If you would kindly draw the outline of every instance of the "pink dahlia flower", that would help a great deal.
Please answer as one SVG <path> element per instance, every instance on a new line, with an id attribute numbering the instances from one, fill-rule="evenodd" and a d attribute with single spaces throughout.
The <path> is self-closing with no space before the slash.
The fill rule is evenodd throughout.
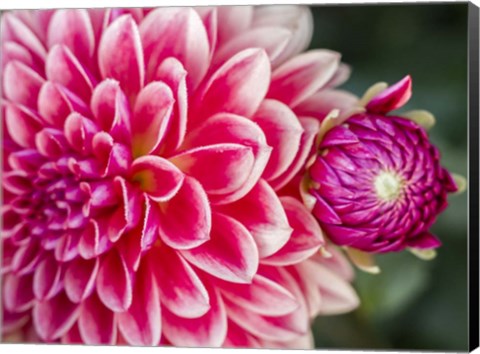
<path id="1" fill-rule="evenodd" d="M 308 187 L 313 198 L 313 213 L 330 239 L 336 244 L 374 253 L 398 251 L 408 248 L 426 250 L 439 247 L 440 241 L 428 231 L 438 214 L 447 207 L 447 194 L 456 191 L 457 187 L 451 174 L 440 165 L 440 155 L 438 149 L 429 141 L 425 128 L 434 124 L 433 116 L 424 111 L 395 115 L 386 115 L 391 111 L 403 106 L 411 97 L 411 78 L 407 77 L 394 85 L 383 90 L 373 97 L 359 113 L 331 119 L 326 123 L 322 132 L 317 155 L 309 170 L 310 183 Z"/>
<path id="2" fill-rule="evenodd" d="M 353 309 L 359 302 L 350 284 L 352 272 L 342 255 L 331 249 L 332 258 L 321 258 L 317 252 L 326 245 L 318 224 L 296 195 L 278 194 L 304 167 L 320 125 L 318 118 L 300 114 L 314 103 L 316 112 L 329 108 L 323 96 L 336 103 L 352 97 L 331 88 L 349 76 L 338 54 L 324 49 L 301 54 L 311 37 L 311 13 L 305 7 L 246 7 L 23 11 L 4 13 L 1 23 L 2 68 L 3 178 L 2 334 L 11 340 L 98 344 L 128 343 L 133 345 L 310 347 L 309 322 L 314 315 L 339 313 Z"/>

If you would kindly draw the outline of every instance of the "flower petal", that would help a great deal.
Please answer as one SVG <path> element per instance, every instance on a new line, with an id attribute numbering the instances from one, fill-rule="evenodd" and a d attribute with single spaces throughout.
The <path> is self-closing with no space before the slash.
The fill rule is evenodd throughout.
<path id="1" fill-rule="evenodd" d="M 232 192 L 242 186 L 250 175 L 254 164 L 254 156 L 251 148 L 249 147 L 237 144 L 216 144 L 193 149 L 186 151 L 169 159 L 185 173 L 196 178 L 200 182 L 207 193 L 214 194 L 227 194 Z"/>
<path id="2" fill-rule="evenodd" d="M 57 44 L 65 44 L 79 60 L 83 64 L 89 66 L 95 50 L 95 39 L 92 25 L 87 10 L 83 9 L 62 9 L 55 12 L 51 18 L 48 26 L 47 45 L 50 48 Z"/>
<path id="3" fill-rule="evenodd" d="M 143 52 L 139 30 L 131 15 L 123 15 L 110 24 L 104 32 L 101 39 L 98 50 L 99 66 L 103 78 L 112 78 L 118 80 L 122 88 L 128 97 L 136 94 L 143 86 L 145 77 Z"/>
<path id="4" fill-rule="evenodd" d="M 161 335 L 161 310 L 157 284 L 155 282 L 152 272 L 153 270 L 147 260 L 143 260 L 136 274 L 135 283 L 133 290 L 134 296 L 131 305 L 127 311 L 117 315 L 118 321 L 118 325 L 124 339 L 131 345 L 138 345 L 149 346 L 158 345 Z M 165 285 L 161 284 L 162 288 Z"/>
<path id="5" fill-rule="evenodd" d="M 38 334 L 43 341 L 52 341 L 57 339 L 64 335 L 77 320 L 79 309 L 78 305 L 69 301 L 64 292 L 60 292 L 57 296 L 49 300 L 36 302 L 32 312 L 33 318 L 33 323 Z"/>
<path id="6" fill-rule="evenodd" d="M 64 273 L 62 265 L 57 262 L 52 255 L 50 255 L 43 259 L 39 264 L 35 271 L 33 279 L 33 292 L 38 300 L 46 300 L 51 298 L 57 294 L 63 287 L 63 277 Z"/>
<path id="7" fill-rule="evenodd" d="M 20 313 L 30 309 L 34 305 L 35 298 L 32 287 L 32 275 L 27 275 L 21 276 L 10 273 L 5 276 L 2 280 L 3 284 L 2 285 L 3 290 L 2 295 L 2 303 L 6 310 L 12 313 Z"/>
<path id="8" fill-rule="evenodd" d="M 217 8 L 218 26 L 218 47 L 231 40 L 236 36 L 246 31 L 251 25 L 254 12 L 254 6 L 222 6 Z"/>
<path id="9" fill-rule="evenodd" d="M 280 198 L 287 215 L 289 224 L 293 229 L 292 235 L 286 244 L 277 252 L 271 256 L 262 260 L 262 263 L 279 266 L 294 264 L 302 261 L 314 254 L 325 243 L 322 232 L 316 220 L 308 211 L 303 204 L 296 199 L 288 196 L 285 196 Z"/>
<path id="10" fill-rule="evenodd" d="M 165 243 L 171 247 L 177 249 L 188 249 L 198 246 L 208 240 L 211 228 L 211 211 L 207 195 L 200 183 L 193 178 L 187 176 L 177 194 L 169 202 L 160 204 L 160 219 L 159 224 L 160 236 Z"/>
<path id="11" fill-rule="evenodd" d="M 395 84 L 389 87 L 378 94 L 370 100 L 366 106 L 367 111 L 380 114 L 385 114 L 391 111 L 399 108 L 403 106 L 410 98 L 412 94 L 412 82 L 411 78 L 408 74 L 407 76 Z"/>
<path id="12" fill-rule="evenodd" d="M 187 83 L 190 90 L 194 90 L 205 74 L 209 63 L 209 44 L 206 30 L 198 14 L 191 8 L 175 8 L 163 8 L 154 10 L 147 15 L 142 22 L 139 28 L 144 49 L 147 80 L 152 77 L 163 59 L 170 57 L 175 57 L 182 63 L 188 73 Z"/>
<path id="13" fill-rule="evenodd" d="M 263 6 L 255 8 L 252 24 L 254 28 L 270 26 L 280 27 L 289 30 L 292 34 L 287 44 L 281 52 L 279 56 L 273 61 L 272 66 L 275 67 L 306 49 L 310 43 L 313 32 L 313 16 L 308 6 L 288 5 L 277 5 L 275 6 Z"/>
<path id="14" fill-rule="evenodd" d="M 111 345 L 116 343 L 117 329 L 115 318 L 115 314 L 103 305 L 95 292 L 86 299 L 82 302 L 78 320 L 78 328 L 81 338 L 85 344 L 90 345 L 109 344 Z"/>
<path id="15" fill-rule="evenodd" d="M 41 88 L 38 97 L 38 111 L 44 120 L 58 128 L 62 128 L 68 115 L 73 112 L 77 112 L 83 115 L 88 115 L 89 110 L 85 103 L 77 96 L 61 85 L 48 81 L 46 81 Z"/>
<path id="16" fill-rule="evenodd" d="M 218 50 L 215 53 L 210 69 L 219 67 L 231 57 L 243 50 L 250 48 L 263 48 L 267 54 L 271 62 L 275 62 L 277 58 L 282 52 L 289 41 L 291 34 L 289 30 L 279 27 L 275 27 L 261 27 L 244 32 L 238 35 L 228 42 Z"/>
<path id="17" fill-rule="evenodd" d="M 121 88 L 119 82 L 112 79 L 106 79 L 97 85 L 94 89 L 90 103 L 91 109 L 98 125 L 101 129 L 107 131 L 115 140 L 125 144 L 129 143 L 131 134 L 131 113 L 127 98 Z"/>
<path id="18" fill-rule="evenodd" d="M 230 217 L 215 212 L 212 216 L 212 228 L 210 240 L 191 250 L 183 250 L 181 252 L 189 262 L 206 272 L 214 276 L 224 280 L 236 283 L 250 283 L 258 267 L 258 251 L 252 236 L 242 224 Z"/>
<path id="19" fill-rule="evenodd" d="M 78 60 L 66 46 L 62 45 L 56 45 L 51 48 L 47 57 L 45 65 L 46 75 L 48 80 L 61 84 L 84 100 L 86 102 L 88 102 L 92 93 L 94 85 L 93 78 L 87 72 Z"/>
<path id="20" fill-rule="evenodd" d="M 278 284 L 258 274 L 255 275 L 251 284 L 236 284 L 228 283 L 221 287 L 221 291 L 222 295 L 232 302 L 248 311 L 252 311 L 260 315 L 275 316 L 285 315 L 294 311 L 299 305 L 296 299 L 289 291 Z"/>
<path id="21" fill-rule="evenodd" d="M 78 258 L 68 264 L 65 274 L 64 282 L 65 292 L 71 301 L 77 303 L 81 302 L 87 298 L 93 291 L 99 268 L 99 260 L 96 258 L 89 260 Z"/>
<path id="22" fill-rule="evenodd" d="M 224 204 L 232 202 L 241 198 L 246 195 L 257 182 L 264 170 L 271 153 L 271 147 L 267 146 L 265 135 L 258 125 L 244 117 L 226 113 L 220 113 L 211 117 L 197 128 L 188 134 L 183 146 L 187 148 L 197 147 L 214 144 L 229 143 L 237 143 L 251 148 L 255 158 L 254 164 L 250 174 L 246 181 L 241 187 L 229 194 L 220 196 L 210 195 L 209 198 L 212 204 L 216 204 L 220 203 Z"/>
<path id="23" fill-rule="evenodd" d="M 209 300 L 209 296 L 205 287 L 202 282 L 193 269 L 177 252 L 167 247 L 152 248 L 149 254 L 149 258 L 152 265 L 156 280 L 159 285 L 159 291 L 161 302 L 169 311 L 178 316 L 184 318 L 197 318 L 204 315 L 210 309 Z"/>
<path id="24" fill-rule="evenodd" d="M 124 312 L 129 308 L 132 302 L 133 295 L 131 275 L 129 273 L 124 260 L 116 249 L 107 254 L 100 266 L 96 280 L 96 285 L 98 296 L 105 306 L 115 312 Z"/>
<path id="25" fill-rule="evenodd" d="M 163 333 L 168 340 L 174 345 L 178 346 L 195 347 L 217 347 L 221 345 L 225 338 L 227 330 L 227 316 L 223 302 L 217 291 L 209 288 L 209 295 L 211 308 L 206 314 L 201 317 L 195 319 L 178 317 L 164 308 L 162 314 L 162 321 Z"/>
<path id="26" fill-rule="evenodd" d="M 15 103 L 23 105 L 33 109 L 37 109 L 37 101 L 40 89 L 44 83 L 44 79 L 36 72 L 21 62 L 16 60 L 8 63 L 5 68 L 3 75 L 3 91 L 6 98 Z"/>
<path id="27" fill-rule="evenodd" d="M 256 244 L 261 258 L 269 256 L 273 254 L 283 247 L 290 237 L 292 230 L 288 223 L 287 216 L 277 196 L 271 187 L 264 180 L 260 180 L 245 197 L 235 202 L 217 207 L 219 211 L 234 218 L 242 223 L 249 231 L 252 235 Z"/>
<path id="28" fill-rule="evenodd" d="M 22 147 L 35 147 L 35 135 L 42 129 L 42 124 L 37 116 L 22 106 L 17 106 L 13 104 L 7 104 L 5 108 L 5 122 L 7 131 L 15 142 Z"/>
<path id="29" fill-rule="evenodd" d="M 268 145 L 272 146 L 272 152 L 268 163 L 262 176 L 267 180 L 275 179 L 289 168 L 298 152 L 297 147 L 299 147 L 303 131 L 302 127 L 294 113 L 289 108 L 289 107 L 278 101 L 268 99 L 263 101 L 256 113 L 253 119 L 262 129 L 265 133 Z"/>
<path id="30" fill-rule="evenodd" d="M 327 50 L 313 50 L 297 56 L 284 63 L 273 72 L 269 91 L 267 97 L 279 100 L 291 107 L 294 107 L 326 84 L 334 74 L 338 67 L 340 59 L 340 55 L 335 52 Z"/>
<path id="31" fill-rule="evenodd" d="M 217 70 L 205 84 L 194 99 L 195 116 L 191 118 L 197 122 L 219 112 L 224 112 L 236 114 L 249 117 L 254 113 L 266 95 L 270 81 L 270 63 L 267 55 L 263 49 L 248 49 L 238 53 L 230 59 Z"/>
<path id="32" fill-rule="evenodd" d="M 135 156 L 151 153 L 161 142 L 170 123 L 174 99 L 171 89 L 165 84 L 161 82 L 155 81 L 143 88 L 138 95 L 135 103 L 133 119 L 131 123 L 132 129 L 132 148 Z"/>
<path id="33" fill-rule="evenodd" d="M 161 81 L 165 83 L 171 88 L 175 101 L 170 124 L 168 128 L 168 132 L 165 136 L 160 152 L 167 153 L 167 154 L 171 151 L 175 151 L 182 143 L 186 133 L 187 122 L 188 100 L 186 78 L 188 76 L 186 71 L 180 61 L 173 57 L 169 57 L 162 62 L 158 68 L 155 75 L 155 80 Z"/>
<path id="34" fill-rule="evenodd" d="M 133 180 L 139 183 L 142 190 L 148 194 L 155 201 L 163 202 L 172 198 L 180 189 L 184 180 L 184 174 L 173 164 L 167 160 L 157 156 L 143 156 L 135 159 L 131 167 L 131 171 Z"/>

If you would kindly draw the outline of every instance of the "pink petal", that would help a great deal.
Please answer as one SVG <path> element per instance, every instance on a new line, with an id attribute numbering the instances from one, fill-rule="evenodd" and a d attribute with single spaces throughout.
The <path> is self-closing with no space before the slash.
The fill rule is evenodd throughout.
<path id="1" fill-rule="evenodd" d="M 38 242 L 30 242 L 25 245 L 20 247 L 16 250 L 12 260 L 12 270 L 18 275 L 28 274 L 34 271 L 35 268 L 43 257 L 43 253 L 40 248 Z"/>
<path id="2" fill-rule="evenodd" d="M 154 200 L 160 202 L 168 201 L 170 199 L 178 192 L 181 187 L 184 180 L 184 174 L 173 164 L 167 160 L 157 156 L 143 156 L 135 159 L 131 167 L 131 171 L 133 180 L 139 183 L 141 189 L 149 195 Z"/>
<path id="3" fill-rule="evenodd" d="M 267 92 L 270 81 L 270 65 L 268 57 L 264 50 L 258 49 L 247 49 L 237 54 L 231 58 L 217 70 L 205 84 L 195 98 L 195 116 L 191 118 L 198 122 L 218 112 L 224 112 L 236 114 L 249 117 L 256 111 Z"/>
<path id="4" fill-rule="evenodd" d="M 218 20 L 218 47 L 231 40 L 236 36 L 246 31 L 251 26 L 254 10 L 254 6 L 222 6 L 217 8 Z"/>
<path id="5" fill-rule="evenodd" d="M 13 169 L 20 170 L 27 172 L 34 172 L 38 171 L 39 167 L 45 162 L 44 157 L 38 153 L 35 149 L 25 149 L 16 151 L 8 156 L 8 163 Z"/>
<path id="6" fill-rule="evenodd" d="M 252 28 L 265 27 L 278 27 L 286 29 L 291 32 L 291 36 L 286 46 L 272 64 L 275 67 L 303 51 L 309 46 L 313 32 L 313 16 L 308 6 L 288 5 L 277 5 L 275 6 L 264 6 L 255 8 L 252 24 Z"/>
<path id="7" fill-rule="evenodd" d="M 132 162 L 132 154 L 130 148 L 123 144 L 115 142 L 112 136 L 105 132 L 101 131 L 101 132 L 96 133 L 92 140 L 92 150 L 100 169 L 100 173 L 101 177 L 107 177 L 126 174 Z"/>
<path id="8" fill-rule="evenodd" d="M 116 343 L 117 329 L 115 315 L 110 309 L 106 308 L 99 299 L 96 293 L 94 293 L 82 302 L 78 319 L 78 327 L 81 338 L 85 344 L 92 345 L 105 344 L 109 344 L 111 345 Z"/>
<path id="9" fill-rule="evenodd" d="M 183 318 L 197 318 L 204 315 L 210 309 L 209 296 L 202 282 L 193 269 L 177 252 L 167 247 L 162 247 L 159 249 L 154 247 L 149 254 L 149 259 L 152 265 L 156 280 L 159 285 L 158 288 L 162 304 L 171 312 L 176 315 Z"/>
<path id="10" fill-rule="evenodd" d="M 127 268 L 124 260 L 115 249 L 107 254 L 100 266 L 96 280 L 96 284 L 98 296 L 105 306 L 115 312 L 124 312 L 129 308 L 132 302 L 133 293 L 131 276 Z"/>
<path id="11" fill-rule="evenodd" d="M 421 249 L 431 249 L 440 247 L 442 244 L 440 240 L 435 236 L 427 232 L 424 232 L 415 238 L 407 241 L 407 242 L 410 248 L 411 247 Z"/>
<path id="12" fill-rule="evenodd" d="M 161 314 L 160 301 L 158 291 L 158 286 L 153 278 L 152 269 L 148 262 L 144 260 L 136 274 L 135 284 L 133 289 L 134 297 L 128 311 L 118 314 L 118 325 L 124 339 L 131 345 L 138 345 L 149 346 L 158 345 L 161 335 Z M 161 284 L 162 288 L 165 285 Z"/>
<path id="13" fill-rule="evenodd" d="M 155 81 L 143 88 L 139 93 L 135 103 L 133 119 L 131 123 L 132 129 L 132 146 L 135 156 L 147 154 L 155 150 L 162 140 L 170 123 L 174 99 L 171 89 L 165 84 L 161 82 Z"/>
<path id="14" fill-rule="evenodd" d="M 45 67 L 47 79 L 53 82 L 61 84 L 84 100 L 86 102 L 88 102 L 92 93 L 94 85 L 92 77 L 87 73 L 85 69 L 78 60 L 66 46 L 62 45 L 56 45 L 51 48 L 47 57 Z"/>
<path id="15" fill-rule="evenodd" d="M 155 73 L 158 67 L 163 60 L 169 57 L 175 57 L 182 63 L 188 73 L 187 81 L 189 88 L 193 91 L 205 74 L 209 63 L 209 44 L 206 30 L 198 14 L 191 8 L 162 8 L 154 10 L 148 14 L 142 22 L 139 28 L 144 50 L 147 79 L 151 78 Z"/>
<path id="16" fill-rule="evenodd" d="M 212 224 L 211 239 L 194 249 L 181 251 L 182 253 L 189 262 L 206 272 L 218 278 L 235 283 L 250 283 L 258 267 L 258 251 L 252 236 L 242 224 L 230 217 L 220 214 L 214 213 L 212 217 Z"/>
<path id="17" fill-rule="evenodd" d="M 327 315 L 339 314 L 351 311 L 358 306 L 359 300 L 354 290 L 348 282 L 337 274 L 324 266 L 318 263 L 310 261 L 305 261 L 296 266 L 301 281 L 300 286 L 302 286 L 307 299 L 309 301 L 310 315 L 322 314 Z M 321 294 L 319 300 L 317 294 Z"/>
<path id="18" fill-rule="evenodd" d="M 210 236 L 211 224 L 211 211 L 208 198 L 203 188 L 198 181 L 193 178 L 187 176 L 177 194 L 170 200 L 166 203 L 162 203 L 160 209 L 160 219 L 158 224 L 161 238 L 167 245 L 176 249 L 189 249 L 198 246 L 208 240 Z"/>
<path id="19" fill-rule="evenodd" d="M 95 47 L 95 39 L 92 25 L 87 10 L 83 9 L 63 9 L 55 12 L 51 18 L 48 28 L 47 41 L 47 46 L 50 48 L 57 44 L 61 44 L 66 45 L 79 60 L 83 64 L 88 66 L 94 53 Z"/>
<path id="20" fill-rule="evenodd" d="M 85 259 L 91 259 L 99 255 L 104 253 L 112 247 L 112 243 L 109 239 L 108 230 L 108 220 L 105 219 L 97 221 L 90 219 L 88 223 L 83 232 L 78 245 L 78 249 L 81 256 Z"/>
<path id="21" fill-rule="evenodd" d="M 2 307 L 2 341 L 4 341 L 4 336 L 8 333 L 12 333 L 21 330 L 30 320 L 30 312 L 18 313 L 13 313 L 6 310 L 4 305 Z"/>
<path id="22" fill-rule="evenodd" d="M 325 243 L 322 232 L 317 222 L 310 212 L 306 209 L 304 205 L 294 198 L 286 196 L 280 198 L 287 215 L 289 223 L 293 230 L 292 235 L 286 244 L 277 252 L 273 255 L 267 258 L 262 260 L 262 263 L 280 266 L 295 264 L 306 259 L 318 251 L 321 246 Z"/>
<path id="23" fill-rule="evenodd" d="M 225 338 L 227 330 L 227 316 L 223 302 L 217 291 L 213 289 L 209 289 L 210 309 L 206 314 L 198 318 L 186 318 L 178 317 L 164 308 L 162 314 L 162 321 L 163 333 L 168 340 L 175 346 L 197 347 L 217 347 L 221 345 Z"/>
<path id="24" fill-rule="evenodd" d="M 145 77 L 144 66 L 144 62 L 141 39 L 138 28 L 131 15 L 125 15 L 120 17 L 107 27 L 103 34 L 98 48 L 99 66 L 103 78 L 112 78 L 118 80 L 122 88 L 128 97 L 135 95 L 143 86 Z"/>
<path id="25" fill-rule="evenodd" d="M 94 136 L 99 130 L 95 123 L 89 119 L 76 112 L 72 112 L 65 121 L 64 128 L 64 134 L 66 139 L 70 145 L 73 150 L 80 152 L 84 154 L 89 154 L 92 150 L 93 140 Z"/>
<path id="26" fill-rule="evenodd" d="M 43 156 L 53 159 L 62 157 L 69 149 L 69 145 L 66 140 L 64 136 L 62 131 L 52 128 L 45 128 L 36 134 L 35 141 L 37 149 Z"/>
<path id="27" fill-rule="evenodd" d="M 44 120 L 53 125 L 59 128 L 62 128 L 68 115 L 72 112 L 78 112 L 83 115 L 88 114 L 88 108 L 84 102 L 77 96 L 62 86 L 49 81 L 46 81 L 41 88 L 38 97 L 38 111 Z"/>
<path id="28" fill-rule="evenodd" d="M 43 341 L 52 341 L 57 339 L 64 335 L 77 320 L 79 309 L 78 305 L 69 301 L 65 294 L 62 292 L 54 298 L 44 301 L 36 302 L 32 312 L 33 316 L 33 323 L 38 334 Z"/>
<path id="29" fill-rule="evenodd" d="M 211 145 L 188 150 L 169 159 L 185 173 L 196 178 L 200 182 L 207 193 L 214 194 L 227 194 L 232 192 L 239 188 L 245 183 L 251 172 L 254 164 L 254 156 L 251 148 L 243 145 L 226 143 L 224 144 Z"/>
<path id="30" fill-rule="evenodd" d="M 238 220 L 247 228 L 253 237 L 257 246 L 260 258 L 266 257 L 276 252 L 283 247 L 290 237 L 292 230 L 288 223 L 287 216 L 277 196 L 271 187 L 264 180 L 260 180 L 245 197 L 235 202 L 218 207 L 217 210 Z"/>
<path id="31" fill-rule="evenodd" d="M 292 163 L 298 152 L 296 148 L 300 145 L 303 129 L 296 116 L 289 108 L 289 107 L 278 101 L 272 100 L 264 100 L 255 114 L 253 119 L 262 129 L 265 133 L 268 145 L 272 146 L 272 153 L 262 177 L 268 180 L 276 178 L 287 170 Z"/>
<path id="32" fill-rule="evenodd" d="M 338 53 L 327 50 L 313 50 L 297 56 L 284 63 L 273 72 L 270 88 L 267 96 L 281 101 L 291 107 L 294 107 L 318 90 L 328 82 L 338 68 L 340 57 Z"/>
<path id="33" fill-rule="evenodd" d="M 167 84 L 171 88 L 175 100 L 170 125 L 168 128 L 168 134 L 165 135 L 165 139 L 161 147 L 160 152 L 169 151 L 175 151 L 182 143 L 186 133 L 187 121 L 188 99 L 186 80 L 187 73 L 182 64 L 176 59 L 171 57 L 164 60 L 159 66 L 155 75 L 155 80 L 161 81 Z"/>
<path id="34" fill-rule="evenodd" d="M 237 200 L 246 195 L 257 182 L 264 170 L 271 153 L 271 147 L 267 146 L 265 135 L 258 125 L 246 118 L 228 113 L 220 113 L 211 117 L 197 128 L 189 133 L 183 146 L 186 148 L 198 147 L 207 145 L 225 143 L 237 143 L 246 146 L 251 147 L 255 160 L 253 167 L 249 176 L 245 183 L 237 190 L 227 195 L 216 196 L 210 195 L 210 201 L 214 204 L 220 203 L 225 204 Z"/>
<path id="35" fill-rule="evenodd" d="M 228 323 L 228 331 L 227 336 L 224 343 L 223 342 L 223 347 L 230 348 L 246 348 L 250 349 L 257 348 L 262 348 L 263 346 L 261 342 L 254 336 L 247 332 L 233 321 L 229 320 Z"/>
<path id="36" fill-rule="evenodd" d="M 78 244 L 80 239 L 80 235 L 74 232 L 70 232 L 62 236 L 62 237 L 57 244 L 54 253 L 55 259 L 59 262 L 67 262 L 75 258 L 79 254 L 78 249 Z"/>
<path id="37" fill-rule="evenodd" d="M 44 79 L 36 72 L 26 65 L 19 61 L 11 61 L 6 66 L 3 75 L 3 90 L 5 97 L 15 103 L 27 106 L 27 107 L 35 109 L 37 108 L 37 100 L 40 89 L 44 82 Z"/>
<path id="38" fill-rule="evenodd" d="M 65 292 L 71 301 L 77 303 L 81 302 L 87 298 L 92 292 L 94 288 L 96 278 L 98 273 L 99 265 L 100 264 L 97 258 L 89 260 L 78 258 L 68 264 L 65 274 L 64 283 Z"/>
<path id="39" fill-rule="evenodd" d="M 327 89 L 315 93 L 300 103 L 295 109 L 295 113 L 302 116 L 314 117 L 321 121 L 334 109 L 339 109 L 340 114 L 344 113 L 358 105 L 358 98 L 349 92 L 341 90 Z"/>
<path id="40" fill-rule="evenodd" d="M 14 313 L 20 313 L 30 309 L 34 305 L 35 297 L 32 288 L 32 275 L 17 276 L 11 273 L 5 276 L 2 280 L 3 284 L 2 301 L 3 305 L 7 311 Z"/>
<path id="41" fill-rule="evenodd" d="M 313 144 L 319 130 L 320 124 L 316 119 L 312 118 L 300 117 L 299 120 L 304 130 L 304 134 L 302 136 L 299 149 L 294 161 L 290 166 L 288 170 L 277 178 L 273 180 L 269 181 L 270 185 L 276 190 L 278 190 L 290 182 L 300 171 L 304 167 L 307 160 L 312 150 Z"/>
<path id="42" fill-rule="evenodd" d="M 122 90 L 121 90 L 119 82 L 111 79 L 106 79 L 96 86 L 93 92 L 90 104 L 93 113 L 100 128 L 108 132 L 116 140 L 123 143 L 129 143 L 131 131 L 131 113 L 127 98 Z"/>
<path id="43" fill-rule="evenodd" d="M 7 64 L 11 61 L 17 61 L 24 64 L 28 67 L 35 67 L 32 56 L 26 48 L 20 45 L 15 42 L 7 41 L 3 42 L 2 40 L 1 59 L 2 71 L 4 70 Z"/>
<path id="44" fill-rule="evenodd" d="M 46 300 L 51 298 L 57 294 L 61 290 L 63 286 L 63 279 L 64 273 L 62 267 L 62 265 L 58 263 L 52 255 L 50 255 L 43 259 L 38 266 L 35 271 L 33 281 L 33 290 L 35 297 L 39 300 Z"/>
<path id="45" fill-rule="evenodd" d="M 13 14 L 9 13 L 5 13 L 2 17 L 2 22 L 1 20 L 2 27 L 0 31 L 2 33 L 2 37 L 8 40 L 12 40 L 24 46 L 34 54 L 40 59 L 44 59 L 47 53 L 45 48 L 36 35 L 20 20 Z"/>
<path id="46" fill-rule="evenodd" d="M 250 333 L 262 339 L 269 340 L 274 340 L 283 342 L 291 340 L 307 332 L 309 328 L 309 320 L 300 290 L 295 284 L 292 278 L 283 270 L 273 281 L 278 283 L 287 289 L 290 293 L 296 297 L 299 304 L 296 310 L 286 315 L 273 317 L 259 315 L 253 312 L 248 312 L 229 301 L 225 300 L 229 315 L 229 318 Z"/>
<path id="47" fill-rule="evenodd" d="M 12 193 L 20 195 L 22 194 L 31 192 L 33 189 L 31 178 L 28 174 L 22 171 L 11 171 L 9 172 L 4 172 L 2 177 L 3 186 L 6 190 Z"/>
<path id="48" fill-rule="evenodd" d="M 260 27 L 262 28 L 252 29 L 238 35 L 223 46 L 215 53 L 211 67 L 216 68 L 240 51 L 250 48 L 263 48 L 268 56 L 271 62 L 274 62 L 279 55 L 280 55 L 287 44 L 291 36 L 291 32 L 289 30 L 279 27 Z"/>
<path id="49" fill-rule="evenodd" d="M 367 111 L 380 114 L 385 114 L 391 111 L 399 108 L 403 106 L 410 98 L 412 94 L 412 81 L 410 75 L 407 76 L 395 84 L 389 87 L 370 100 L 366 107 Z"/>
<path id="50" fill-rule="evenodd" d="M 45 43 L 47 35 L 48 25 L 55 10 L 40 9 L 42 10 L 33 10 L 21 11 L 23 10 L 14 11 L 15 15 L 23 21 L 31 30 L 38 38 L 42 43 Z"/>
<path id="51" fill-rule="evenodd" d="M 61 343 L 64 344 L 83 344 L 83 339 L 81 338 L 77 323 L 75 323 L 66 334 L 64 334 L 61 338 Z"/>
<path id="52" fill-rule="evenodd" d="M 326 85 L 328 87 L 337 87 L 341 85 L 345 82 L 347 81 L 351 74 L 351 70 L 352 70 L 350 66 L 344 63 L 340 63 L 338 68 L 334 75 Z"/>
<path id="53" fill-rule="evenodd" d="M 19 145 L 23 147 L 35 147 L 35 134 L 40 131 L 43 126 L 38 117 L 24 107 L 11 104 L 7 104 L 5 108 L 5 121 L 8 132 L 14 141 Z"/>
<path id="54" fill-rule="evenodd" d="M 221 287 L 221 291 L 222 295 L 232 302 L 248 311 L 252 311 L 257 314 L 269 316 L 278 316 L 285 315 L 294 311 L 299 305 L 294 296 L 287 290 L 278 284 L 258 274 L 255 275 L 251 284 L 236 284 L 228 283 Z"/>
<path id="55" fill-rule="evenodd" d="M 210 7 L 204 6 L 206 7 L 196 7 L 195 9 L 200 16 L 207 33 L 208 40 L 210 49 L 209 55 L 209 59 L 211 59 L 216 48 L 217 43 L 218 29 L 218 11 L 216 7 Z"/>

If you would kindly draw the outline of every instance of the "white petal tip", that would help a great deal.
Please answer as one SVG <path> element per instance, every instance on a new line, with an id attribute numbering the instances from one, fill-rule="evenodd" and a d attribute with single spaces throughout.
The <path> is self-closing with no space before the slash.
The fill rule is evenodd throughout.
<path id="1" fill-rule="evenodd" d="M 454 180 L 456 185 L 457 185 L 458 190 L 454 193 L 455 195 L 463 193 L 466 190 L 467 186 L 467 181 L 465 177 L 461 175 L 454 173 L 452 173 L 453 180 Z"/>
<path id="2" fill-rule="evenodd" d="M 436 257 L 437 253 L 434 249 L 423 249 L 409 248 L 409 251 L 415 256 L 420 259 L 425 260 L 427 261 L 432 260 Z"/>
<path id="3" fill-rule="evenodd" d="M 430 130 L 435 124 L 436 122 L 435 118 L 433 114 L 427 111 L 423 110 L 413 110 L 415 111 L 410 111 L 403 114 L 402 113 L 402 117 L 406 118 L 416 123 L 421 126 L 426 130 Z"/>
<path id="4" fill-rule="evenodd" d="M 377 265 L 374 258 L 372 254 L 355 249 L 347 247 L 345 247 L 345 251 L 352 262 L 357 268 L 365 272 L 372 274 L 378 274 L 382 271 Z"/>

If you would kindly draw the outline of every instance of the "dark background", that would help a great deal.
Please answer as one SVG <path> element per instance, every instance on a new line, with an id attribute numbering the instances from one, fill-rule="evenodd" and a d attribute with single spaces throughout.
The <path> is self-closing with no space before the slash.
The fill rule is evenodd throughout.
<path id="1" fill-rule="evenodd" d="M 343 87 L 360 96 L 374 83 L 384 81 L 391 84 L 411 73 L 413 80 L 413 98 L 402 110 L 427 109 L 435 115 L 437 123 L 430 132 L 431 139 L 440 149 L 444 166 L 450 170 L 467 176 L 467 4 L 432 4 L 418 5 L 313 6 L 315 30 L 311 48 L 327 48 L 342 52 L 343 60 L 353 67 L 352 77 Z M 329 348 L 447 350 L 467 351 L 468 316 L 467 287 L 467 193 L 449 198 L 450 206 L 438 219 L 432 230 L 443 242 L 436 259 L 423 262 L 407 252 L 385 255 L 376 258 L 383 271 L 378 276 L 357 272 L 355 284 L 362 301 L 360 308 L 349 315 L 318 318 L 314 323 L 314 334 L 317 348 Z"/>

